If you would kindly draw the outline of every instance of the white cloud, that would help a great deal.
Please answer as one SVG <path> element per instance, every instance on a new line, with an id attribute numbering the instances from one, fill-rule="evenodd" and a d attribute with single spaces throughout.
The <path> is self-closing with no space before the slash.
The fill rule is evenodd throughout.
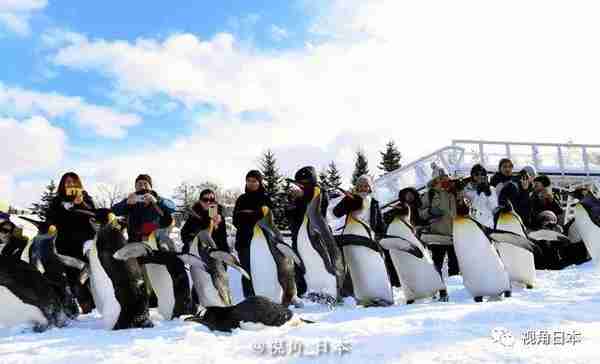
<path id="1" fill-rule="evenodd" d="M 0 163 L 2 167 L 0 171 L 0 198 L 21 206 L 28 205 L 33 196 L 30 189 L 25 189 L 15 181 L 17 177 L 35 173 L 48 173 L 61 165 L 65 152 L 67 139 L 63 130 L 50 124 L 45 118 L 37 116 L 21 121 L 9 118 L 0 118 L 0 145 L 2 145 L 2 153 L 0 153 Z M 36 194 L 42 191 L 38 189 Z"/>
<path id="2" fill-rule="evenodd" d="M 4 25 L 9 30 L 21 36 L 26 36 L 30 34 L 29 19 L 34 12 L 44 9 L 47 5 L 47 0 L 0 0 L 0 25 Z"/>
<path id="3" fill-rule="evenodd" d="M 49 118 L 62 117 L 66 116 L 73 119 L 80 127 L 92 129 L 97 134 L 104 137 L 115 138 L 125 137 L 127 128 L 138 124 L 142 121 L 138 115 L 116 112 L 110 108 L 87 103 L 82 98 L 66 96 L 55 93 L 42 93 L 23 89 L 16 87 L 7 87 L 0 83 L 0 107 L 19 115 L 27 116 L 40 114 Z"/>
<path id="4" fill-rule="evenodd" d="M 197 133 L 176 139 L 171 145 L 155 146 L 119 157 L 94 162 L 82 167 L 94 178 L 132 180 L 138 172 L 149 171 L 165 189 L 180 179 L 218 178 L 228 185 L 241 185 L 245 170 L 254 167 L 261 151 L 273 147 L 287 171 L 308 163 L 324 165 L 331 159 L 339 160 L 348 179 L 354 150 L 361 146 L 370 156 L 372 172 L 376 172 L 377 150 L 382 149 L 387 139 L 394 139 L 405 156 L 405 162 L 446 145 L 454 138 L 554 141 L 597 142 L 600 92 L 600 48 L 592 46 L 598 43 L 600 4 L 590 0 L 567 5 L 557 1 L 508 1 L 497 3 L 474 1 L 439 1 L 417 2 L 395 1 L 334 1 L 313 25 L 314 32 L 326 36 L 307 40 L 307 46 L 300 49 L 277 51 L 263 51 L 240 42 L 231 35 L 222 33 L 204 41 L 191 34 L 177 34 L 164 39 L 139 39 L 133 42 L 76 37 L 56 51 L 53 63 L 76 69 L 99 72 L 116 82 L 117 91 L 141 96 L 166 95 L 189 107 L 208 103 L 223 111 L 211 120 L 200 120 Z M 265 112 L 270 118 L 249 123 L 240 121 L 239 113 L 249 110 Z"/>
<path id="5" fill-rule="evenodd" d="M 284 28 L 280 27 L 276 25 L 271 25 L 270 29 L 270 33 L 273 40 L 278 41 L 282 41 L 288 38 L 289 36 L 289 32 Z"/>

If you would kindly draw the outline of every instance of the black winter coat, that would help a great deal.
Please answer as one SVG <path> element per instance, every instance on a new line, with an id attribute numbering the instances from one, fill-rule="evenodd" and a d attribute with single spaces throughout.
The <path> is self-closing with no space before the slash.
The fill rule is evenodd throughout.
<path id="1" fill-rule="evenodd" d="M 46 216 L 46 221 L 48 225 L 54 225 L 57 229 L 56 249 L 59 253 L 84 259 L 82 250 L 84 242 L 94 238 L 95 232 L 89 220 L 93 215 L 95 211 L 95 206 L 91 197 L 83 190 L 83 203 L 76 205 L 64 200 L 60 196 L 56 196 L 52 201 Z"/>
<path id="2" fill-rule="evenodd" d="M 190 243 L 200 231 L 209 227 L 211 219 L 209 217 L 208 210 L 204 210 L 200 203 L 197 203 L 191 208 L 198 216 L 190 215 L 184 224 L 180 232 L 182 241 L 184 245 L 184 251 L 188 252 Z M 223 213 L 223 206 L 218 205 L 218 214 L 222 217 L 220 224 L 213 229 L 212 237 L 216 244 L 218 249 L 223 251 L 230 252 L 230 248 L 227 242 L 227 235 L 225 219 Z"/>
<path id="3" fill-rule="evenodd" d="M 266 194 L 263 189 L 253 192 L 246 192 L 239 197 L 236 202 L 233 213 L 233 225 L 237 228 L 235 248 L 238 252 L 244 248 L 248 248 L 253 235 L 253 231 L 255 224 L 263 218 L 262 206 L 266 206 L 272 209 L 272 203 L 270 199 Z"/>

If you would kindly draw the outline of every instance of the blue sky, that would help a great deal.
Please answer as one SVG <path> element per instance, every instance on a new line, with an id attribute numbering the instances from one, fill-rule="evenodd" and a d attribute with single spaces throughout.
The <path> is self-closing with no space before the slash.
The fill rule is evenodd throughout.
<path id="1" fill-rule="evenodd" d="M 47 61 L 48 51 L 42 40 L 43 33 L 49 29 L 62 29 L 83 34 L 94 39 L 134 41 L 139 38 L 154 38 L 163 39 L 175 33 L 189 33 L 197 35 L 201 39 L 208 39 L 221 32 L 228 32 L 265 50 L 289 49 L 302 44 L 310 22 L 304 6 L 300 2 L 286 1 L 178 1 L 173 4 L 168 2 L 126 1 L 87 2 L 66 0 L 62 1 L 50 1 L 42 14 L 34 14 L 30 21 L 31 35 L 27 38 L 12 33 L 6 28 L 2 30 L 1 47 L 5 66 L 0 69 L 0 81 L 7 86 L 16 86 L 41 92 L 55 92 L 65 95 L 82 97 L 89 103 L 106 106 L 113 106 L 124 111 L 132 111 L 125 105 L 120 105 L 111 97 L 113 81 L 96 73 L 53 66 Z M 120 148 L 133 149 L 146 139 L 164 143 L 177 135 L 189 132 L 192 127 L 190 120 L 211 110 L 210 105 L 200 105 L 185 110 L 178 104 L 176 109 L 161 110 L 160 104 L 155 111 L 141 112 L 144 122 L 131 128 L 127 140 L 115 140 L 99 138 L 85 130 L 75 127 L 65 119 L 56 119 L 56 123 L 65 129 L 73 146 L 78 147 L 92 146 L 96 148 L 110 147 L 113 151 Z M 280 39 L 273 34 L 274 26 L 284 29 L 289 36 Z M 155 96 L 153 100 L 158 104 L 170 102 L 168 97 Z M 12 114 L 5 109 L 0 111 L 6 116 Z M 165 122 L 169 123 L 169 128 L 164 127 Z"/>
<path id="2" fill-rule="evenodd" d="M 282 172 L 289 176 L 300 166 L 313 165 L 320 169 L 335 160 L 348 184 L 358 148 L 367 154 L 373 176 L 378 176 L 379 152 L 390 139 L 399 144 L 405 163 L 461 139 L 598 143 L 600 60 L 600 3 L 584 0 L 571 4 L 553 0 L 486 2 L 473 0 L 415 2 L 395 0 L 190 1 L 163 2 L 149 1 L 0 0 L 0 143 L 4 149 L 0 157 L 0 198 L 25 206 L 36 199 L 45 184 L 68 170 L 78 171 L 92 194 L 103 184 L 124 186 L 127 191 L 138 173 L 151 173 L 159 191 L 168 196 L 180 182 L 214 181 L 226 188 L 241 188 L 246 171 L 257 167 L 259 156 L 268 149 L 275 151 Z M 594 132 L 583 133 L 577 128 L 563 128 L 574 121 Z"/>

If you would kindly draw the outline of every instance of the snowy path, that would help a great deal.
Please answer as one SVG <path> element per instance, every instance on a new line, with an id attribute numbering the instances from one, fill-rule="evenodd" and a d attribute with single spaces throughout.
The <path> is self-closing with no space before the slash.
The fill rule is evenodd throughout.
<path id="1" fill-rule="evenodd" d="M 410 306 L 404 305 L 401 293 L 396 292 L 397 306 L 389 308 L 362 308 L 353 306 L 352 300 L 332 313 L 322 306 L 310 304 L 297 311 L 305 318 L 315 320 L 317 324 L 298 327 L 271 328 L 261 331 L 238 330 L 232 334 L 213 334 L 200 325 L 180 321 L 157 321 L 154 329 L 110 332 L 99 329 L 99 318 L 93 315 L 84 316 L 67 329 L 53 329 L 42 334 L 35 334 L 18 329 L 0 329 L 0 363 L 144 363 L 329 363 L 545 363 L 595 363 L 600 359 L 600 272 L 588 264 L 556 272 L 538 272 L 538 288 L 528 291 L 516 288 L 512 298 L 497 302 L 473 303 L 457 277 L 449 282 L 450 303 L 422 302 Z M 544 330 L 550 334 L 550 345 L 524 345 L 521 335 L 533 330 L 540 340 Z M 506 328 L 513 334 L 514 341 L 493 342 L 492 333 L 493 328 Z M 568 335 L 574 332 L 582 333 L 582 342 L 560 345 L 561 332 Z M 350 352 L 343 355 L 334 352 L 342 342 L 351 345 Z M 271 352 L 278 345 L 287 345 L 285 355 L 277 356 Z M 329 353 L 316 354 L 320 345 L 329 344 Z M 233 287 L 239 297 L 239 284 Z"/>

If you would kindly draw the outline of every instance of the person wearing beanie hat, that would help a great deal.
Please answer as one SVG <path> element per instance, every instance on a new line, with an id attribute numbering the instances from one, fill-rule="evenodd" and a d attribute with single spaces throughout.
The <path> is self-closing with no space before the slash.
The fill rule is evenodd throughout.
<path id="1" fill-rule="evenodd" d="M 308 207 L 314 196 L 316 187 L 318 187 L 318 182 L 316 169 L 312 166 L 306 166 L 301 168 L 295 173 L 294 178 L 295 183 L 291 187 L 288 197 L 290 206 L 286 209 L 285 214 L 288 221 L 292 235 L 293 245 L 296 247 L 299 229 L 302 225 Z M 307 289 L 306 283 L 304 279 L 304 275 L 296 265 L 296 281 L 299 296 L 303 295 Z M 328 193 L 321 193 L 321 212 L 323 217 L 326 218 L 327 211 L 329 204 Z"/>
<path id="2" fill-rule="evenodd" d="M 128 221 L 127 228 L 129 242 L 137 242 L 146 241 L 151 234 L 157 229 L 168 227 L 172 222 L 172 215 L 176 209 L 175 202 L 160 196 L 153 190 L 152 179 L 148 174 L 139 174 L 135 180 L 135 192 L 129 194 L 127 198 L 119 202 L 112 206 L 112 212 L 119 216 L 127 216 Z"/>
<path id="3" fill-rule="evenodd" d="M 492 228 L 494 227 L 494 211 L 497 206 L 497 199 L 494 187 L 491 187 L 488 182 L 488 174 L 486 169 L 480 164 L 477 164 L 472 167 L 470 175 L 471 181 L 465 186 L 464 195 L 469 204 L 471 217 L 482 225 Z"/>
<path id="4" fill-rule="evenodd" d="M 419 212 L 422 219 L 428 221 L 428 228 L 431 233 L 450 237 L 453 233 L 453 221 L 456 214 L 457 201 L 464 199 L 464 191 L 456 186 L 463 183 L 455 183 L 456 188 L 452 188 L 450 179 L 446 172 L 440 168 L 434 169 L 433 178 L 428 185 L 429 189 L 423 196 L 421 200 L 421 208 Z M 440 274 L 446 254 L 448 255 L 448 268 L 449 275 L 455 275 L 459 274 L 459 269 L 458 262 L 453 245 L 444 245 L 432 244 L 428 246 L 432 253 L 432 258 L 437 269 Z"/>
<path id="5" fill-rule="evenodd" d="M 551 181 L 547 175 L 540 175 L 534 179 L 534 191 L 531 200 L 531 228 L 536 229 L 541 229 L 543 226 L 543 222 L 537 217 L 541 215 L 544 216 L 544 211 L 551 211 L 555 216 L 560 217 L 562 216 L 564 212 L 560 205 L 560 203 L 554 195 L 551 186 Z"/>
<path id="6" fill-rule="evenodd" d="M 257 170 L 252 170 L 247 173 L 246 178 L 245 191 L 236 201 L 233 213 L 233 225 L 237 228 L 235 246 L 241 266 L 248 272 L 251 272 L 250 261 L 250 246 L 254 233 L 254 227 L 263 217 L 262 207 L 266 206 L 272 209 L 272 201 L 267 195 L 263 183 L 263 176 L 261 172 Z M 251 281 L 242 276 L 242 286 L 244 297 L 249 297 L 254 295 L 253 285 Z"/>
<path id="7" fill-rule="evenodd" d="M 370 230 L 371 239 L 375 244 L 382 238 L 385 233 L 385 227 L 379 203 L 373 196 L 374 186 L 372 178 L 367 175 L 362 175 L 357 180 L 353 193 L 347 195 L 333 208 L 333 214 L 337 219 L 346 216 L 346 222 L 350 216 L 367 225 Z M 391 262 L 391 258 L 386 250 L 384 263 Z M 345 225 L 339 239 L 343 242 L 345 238 Z M 399 286 L 399 282 L 396 274 L 396 281 L 391 283 L 395 286 Z"/>

